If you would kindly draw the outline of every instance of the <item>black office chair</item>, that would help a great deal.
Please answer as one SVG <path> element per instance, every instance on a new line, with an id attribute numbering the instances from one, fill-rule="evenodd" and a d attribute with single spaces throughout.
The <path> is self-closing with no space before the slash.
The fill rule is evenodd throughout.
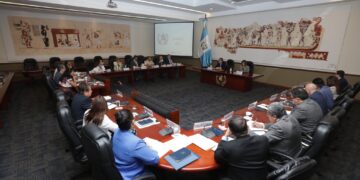
<path id="1" fill-rule="evenodd" d="M 113 71 L 114 69 L 114 64 L 113 64 L 115 60 L 116 62 L 117 58 L 115 55 L 110 55 L 112 56 L 109 56 L 108 60 L 108 64 L 111 70 Z"/>
<path id="2" fill-rule="evenodd" d="M 352 89 L 353 90 L 353 94 L 352 98 L 354 98 L 360 90 L 360 81 L 356 83 L 355 83 Z"/>
<path id="3" fill-rule="evenodd" d="M 226 72 L 229 73 L 233 73 L 235 64 L 234 61 L 235 60 L 230 59 L 228 60 L 227 61 L 226 68 Z"/>
<path id="4" fill-rule="evenodd" d="M 78 56 L 74 58 L 74 69 L 80 69 L 84 68 L 85 64 L 85 61 L 83 57 L 79 56 Z"/>
<path id="5" fill-rule="evenodd" d="M 27 58 L 25 59 L 24 59 L 23 63 L 23 67 L 24 71 L 34 71 L 39 70 L 39 67 L 37 62 L 36 59 L 32 58 Z"/>
<path id="6" fill-rule="evenodd" d="M 308 158 L 310 157 L 304 156 L 306 157 L 302 157 L 294 159 L 277 169 L 273 171 L 268 174 L 267 179 L 282 180 L 305 180 L 310 178 L 313 174 L 315 170 L 316 162 L 315 160 Z"/>
<path id="7" fill-rule="evenodd" d="M 249 66 L 249 75 L 252 76 L 254 71 L 254 63 L 251 61 L 246 61 L 246 65 Z"/>
<path id="8" fill-rule="evenodd" d="M 111 180 L 123 180 L 117 169 L 115 165 L 114 155 L 112 150 L 112 146 L 108 136 L 105 132 L 93 123 L 89 123 L 82 129 L 81 134 L 81 139 L 83 144 L 90 163 L 92 167 L 92 173 L 93 179 L 98 180 L 104 180 L 102 179 Z M 150 173 L 147 173 L 141 176 L 134 179 L 135 180 L 154 180 L 156 179 L 154 175 Z"/>
<path id="9" fill-rule="evenodd" d="M 53 69 L 57 68 L 57 66 L 61 61 L 62 60 L 58 57 L 51 57 L 49 60 L 49 64 L 50 70 L 55 70 Z"/>
<path id="10" fill-rule="evenodd" d="M 346 112 L 346 110 L 340 106 L 336 106 L 325 116 L 334 116 L 338 118 L 340 120 L 345 116 Z"/>
<path id="11" fill-rule="evenodd" d="M 330 135 L 330 134 L 334 128 L 335 128 L 337 123 L 336 121 L 338 121 L 336 117 L 332 116 L 326 116 L 327 119 L 326 120 L 322 120 L 318 125 L 315 130 L 311 143 L 308 147 L 304 152 L 303 155 L 308 156 L 311 158 L 316 158 L 320 153 L 323 148 L 324 147 L 325 147 L 329 139 Z"/>
<path id="12" fill-rule="evenodd" d="M 59 126 L 61 130 L 65 136 L 69 144 L 69 147 L 73 157 L 76 162 L 81 163 L 85 163 L 89 160 L 85 154 L 82 143 L 81 142 L 80 135 L 76 129 L 73 124 L 73 118 L 71 114 L 70 108 L 67 102 L 65 101 L 61 101 L 57 103 L 57 117 Z"/>
<path id="13" fill-rule="evenodd" d="M 95 56 L 93 60 L 96 66 L 97 65 L 98 65 L 100 61 L 101 60 L 102 60 L 104 59 L 100 56 Z"/>

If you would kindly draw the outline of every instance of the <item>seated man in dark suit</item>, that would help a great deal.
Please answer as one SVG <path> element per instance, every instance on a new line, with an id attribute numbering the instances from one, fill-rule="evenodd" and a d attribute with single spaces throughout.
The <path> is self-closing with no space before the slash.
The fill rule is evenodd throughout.
<path id="1" fill-rule="evenodd" d="M 342 70 L 338 70 L 336 73 L 336 77 L 337 77 L 339 81 L 338 80 L 339 86 L 339 91 L 341 94 L 348 85 L 349 87 L 349 85 L 348 81 L 344 78 L 345 74 L 346 73 Z"/>
<path id="2" fill-rule="evenodd" d="M 218 69 L 225 70 L 226 68 L 226 62 L 224 62 L 223 58 L 219 58 L 219 61 L 218 59 L 216 66 L 215 64 L 215 68 L 220 68 Z"/>
<path id="3" fill-rule="evenodd" d="M 323 116 L 322 110 L 319 104 L 314 101 L 314 100 L 310 99 L 307 93 L 304 88 L 298 87 L 291 90 L 292 100 L 295 105 L 296 105 L 294 109 L 292 110 L 291 115 L 300 123 L 303 135 L 312 137 L 314 131 L 317 126 L 318 122 L 320 121 Z"/>
<path id="4" fill-rule="evenodd" d="M 319 104 L 322 110 L 324 116 L 325 115 L 326 115 L 330 108 L 327 104 L 325 98 L 321 92 L 317 90 L 317 86 L 315 84 L 311 83 L 307 83 L 305 86 L 305 89 L 311 99 L 312 99 Z"/>
<path id="5" fill-rule="evenodd" d="M 287 115 L 282 103 L 278 102 L 274 102 L 268 106 L 268 110 L 267 115 L 270 123 L 265 125 L 264 123 L 254 122 L 254 127 L 264 128 L 268 129 L 265 135 L 268 139 L 270 144 L 270 155 L 272 152 L 277 153 L 283 154 L 292 157 L 296 157 L 301 149 L 301 128 L 299 123 L 294 117 Z"/>
<path id="6" fill-rule="evenodd" d="M 215 158 L 216 162 L 225 166 L 226 170 L 226 179 L 232 179 L 236 180 L 247 179 L 254 179 L 259 180 L 266 179 L 267 171 L 267 167 L 266 163 L 268 152 L 268 142 L 265 136 L 252 136 L 248 135 L 248 128 L 245 119 L 235 116 L 229 120 L 228 126 L 229 127 L 225 135 L 224 135 L 215 152 Z M 236 139 L 228 141 L 230 135 Z"/>
<path id="7" fill-rule="evenodd" d="M 92 102 L 90 98 L 92 94 L 92 90 L 90 86 L 84 82 L 81 82 L 79 85 L 78 89 L 78 93 L 74 96 L 72 100 L 71 107 L 72 115 L 75 120 L 82 120 L 84 115 L 85 111 L 91 107 L 91 102 Z"/>

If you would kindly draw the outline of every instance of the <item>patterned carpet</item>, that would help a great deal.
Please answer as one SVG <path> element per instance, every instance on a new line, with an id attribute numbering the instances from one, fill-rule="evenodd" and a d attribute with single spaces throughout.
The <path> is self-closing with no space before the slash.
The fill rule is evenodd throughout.
<path id="1" fill-rule="evenodd" d="M 54 179 L 69 179 L 87 169 L 82 165 L 75 163 L 70 152 L 66 152 L 67 143 L 57 124 L 55 109 L 55 105 L 49 97 L 43 82 L 39 81 L 34 83 L 14 82 L 10 90 L 10 102 L 6 108 L 0 111 L 0 116 L 6 126 L 0 130 L 0 179 L 4 180 L 25 179 Z M 157 79 L 153 82 L 137 82 L 133 87 L 147 94 L 165 101 L 179 108 L 181 112 L 181 124 L 185 126 L 192 126 L 193 122 L 209 120 L 219 117 L 231 110 L 247 106 L 251 102 L 257 99 L 262 99 L 280 90 L 274 87 L 256 84 L 251 92 L 243 93 L 211 85 L 199 83 L 199 77 L 197 73 L 188 72 L 186 79 L 175 80 Z M 359 111 L 360 103 L 356 102 L 346 118 L 344 118 L 336 136 L 319 159 L 316 174 L 313 180 L 324 179 L 336 180 L 349 179 L 360 179 L 360 130 Z M 196 176 L 187 176 L 188 180 L 195 179 L 200 180 L 198 173 Z M 207 177 L 212 176 L 211 180 L 215 178 L 209 173 Z M 167 179 L 175 179 L 172 177 Z M 185 179 L 178 177 L 177 179 Z"/>

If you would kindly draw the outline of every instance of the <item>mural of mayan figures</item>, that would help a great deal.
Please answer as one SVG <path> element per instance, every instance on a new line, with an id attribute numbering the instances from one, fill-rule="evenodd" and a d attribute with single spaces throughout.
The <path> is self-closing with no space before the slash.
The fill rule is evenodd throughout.
<path id="1" fill-rule="evenodd" d="M 75 21 L 69 20 L 63 18 L 57 19 L 34 18 L 30 17 L 8 16 L 9 25 L 16 55 L 31 55 L 35 54 L 40 55 L 67 54 L 96 53 L 102 53 L 123 52 L 130 53 L 131 51 L 130 26 L 126 24 L 116 24 Z"/>
<path id="2" fill-rule="evenodd" d="M 214 43 L 215 47 L 221 47 L 227 49 L 231 53 L 235 54 L 238 47 L 239 48 L 258 48 L 265 49 L 294 50 L 312 51 L 318 48 L 324 30 L 320 24 L 321 22 L 321 17 L 315 17 L 311 20 L 302 17 L 298 22 L 278 21 L 277 23 L 271 24 L 260 25 L 256 22 L 246 27 L 234 28 L 228 28 L 220 27 L 216 28 Z"/>
<path id="3" fill-rule="evenodd" d="M 26 22 L 21 20 L 18 22 L 13 23 L 13 28 L 14 26 L 16 30 L 21 32 L 21 45 L 26 47 L 27 48 L 31 48 L 32 46 L 32 38 L 30 34 L 31 32 L 31 28 L 28 22 Z"/>

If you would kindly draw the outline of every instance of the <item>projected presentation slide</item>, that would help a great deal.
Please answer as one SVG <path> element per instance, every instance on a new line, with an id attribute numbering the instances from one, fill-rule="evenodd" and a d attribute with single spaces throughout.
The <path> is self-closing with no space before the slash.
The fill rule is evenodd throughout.
<path id="1" fill-rule="evenodd" d="M 192 56 L 193 54 L 193 24 L 192 22 L 190 23 L 167 23 L 155 24 L 155 54 L 163 55 L 168 54 L 174 55 L 177 56 Z"/>

